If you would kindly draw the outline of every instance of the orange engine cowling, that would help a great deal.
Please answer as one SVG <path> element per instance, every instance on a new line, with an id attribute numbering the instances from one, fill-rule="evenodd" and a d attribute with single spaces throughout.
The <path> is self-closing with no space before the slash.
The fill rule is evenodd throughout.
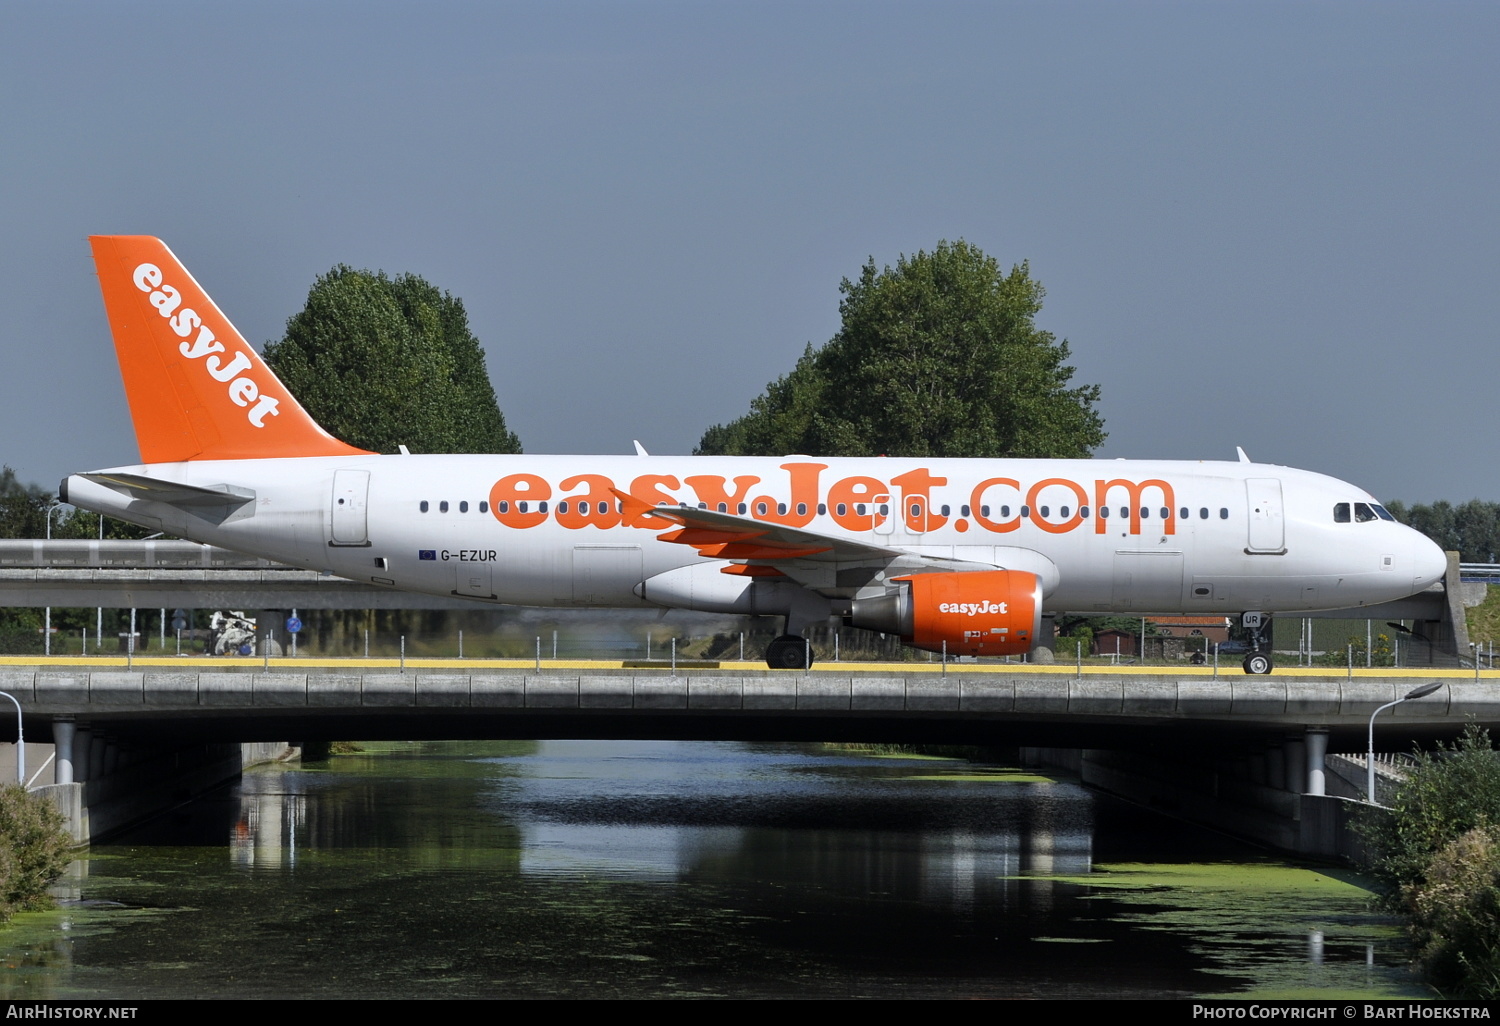
<path id="1" fill-rule="evenodd" d="M 918 574 L 891 580 L 897 587 L 883 596 L 853 601 L 848 622 L 853 626 L 897 634 L 914 647 L 934 651 L 958 655 L 1015 655 L 1029 652 L 1038 637 L 1042 612 L 1042 585 L 1037 575 L 1022 571 L 998 570 L 969 572 Z"/>

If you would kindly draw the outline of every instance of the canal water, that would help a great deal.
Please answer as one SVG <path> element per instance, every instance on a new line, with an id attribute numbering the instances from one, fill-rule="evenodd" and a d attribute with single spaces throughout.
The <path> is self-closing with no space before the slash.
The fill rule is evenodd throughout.
<path id="1" fill-rule="evenodd" d="M 1044 775 L 953 760 L 879 757 L 811 745 L 555 741 L 380 744 L 318 764 L 265 768 L 114 843 L 94 846 L 66 883 L 58 911 L 23 915 L 0 931 L 0 995 L 7 998 L 298 997 L 648 997 L 671 996 L 948 997 L 1424 996 L 1395 923 L 1375 911 L 1359 879 L 1338 870 L 1282 862 L 1241 844 Z"/>

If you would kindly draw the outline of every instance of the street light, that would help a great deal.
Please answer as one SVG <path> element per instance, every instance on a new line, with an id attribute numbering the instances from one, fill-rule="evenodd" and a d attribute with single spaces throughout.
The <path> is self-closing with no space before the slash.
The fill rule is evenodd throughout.
<path id="1" fill-rule="evenodd" d="M 1372 714 L 1369 721 L 1367 759 L 1367 800 L 1371 805 L 1378 804 L 1375 799 L 1375 769 L 1373 728 L 1375 719 L 1380 712 L 1406 701 L 1427 696 L 1437 691 L 1443 686 L 1441 682 L 1433 682 L 1414 689 L 1401 698 L 1377 708 Z"/>
<path id="2" fill-rule="evenodd" d="M 17 782 L 23 789 L 26 785 L 25 758 L 25 751 L 22 724 L 22 710 L 19 701 L 12 695 L 6 692 L 0 691 L 0 694 L 14 703 L 16 707 L 17 715 Z"/>
<path id="3" fill-rule="evenodd" d="M 44 654 L 50 656 L 50 637 L 51 633 L 50 612 L 50 605 L 45 608 L 44 621 Z M 61 509 L 64 504 L 59 501 L 53 501 L 46 511 L 46 539 L 51 541 L 52 519 L 53 513 Z"/>

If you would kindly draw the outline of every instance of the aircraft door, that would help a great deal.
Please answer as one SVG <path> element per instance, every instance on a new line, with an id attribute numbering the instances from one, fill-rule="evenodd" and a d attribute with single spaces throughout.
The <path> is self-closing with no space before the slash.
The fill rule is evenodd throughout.
<path id="1" fill-rule="evenodd" d="M 362 470 L 339 470 L 334 472 L 331 509 L 330 546 L 368 546 L 368 513 L 367 509 L 370 472 Z"/>
<path id="2" fill-rule="evenodd" d="M 1285 525 L 1283 512 L 1281 483 L 1278 479 L 1260 478 L 1246 480 L 1249 517 L 1247 552 L 1259 554 L 1285 554 Z"/>

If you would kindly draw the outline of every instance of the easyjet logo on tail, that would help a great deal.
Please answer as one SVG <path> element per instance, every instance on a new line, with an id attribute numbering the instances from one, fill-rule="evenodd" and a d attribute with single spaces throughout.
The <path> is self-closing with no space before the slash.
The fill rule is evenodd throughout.
<path id="1" fill-rule="evenodd" d="M 257 428 L 264 428 L 266 417 L 278 415 L 279 399 L 261 393 L 261 385 L 246 373 L 252 370 L 252 362 L 243 350 L 236 350 L 231 358 L 225 361 L 226 347 L 192 307 L 182 307 L 182 297 L 179 288 L 165 282 L 161 269 L 152 263 L 140 263 L 133 271 L 132 280 L 136 288 L 147 295 L 148 301 L 167 322 L 175 335 L 186 340 L 178 346 L 179 353 L 189 360 L 201 360 L 204 371 L 216 381 L 227 384 L 227 396 L 235 405 L 246 408 L 248 423 Z"/>

